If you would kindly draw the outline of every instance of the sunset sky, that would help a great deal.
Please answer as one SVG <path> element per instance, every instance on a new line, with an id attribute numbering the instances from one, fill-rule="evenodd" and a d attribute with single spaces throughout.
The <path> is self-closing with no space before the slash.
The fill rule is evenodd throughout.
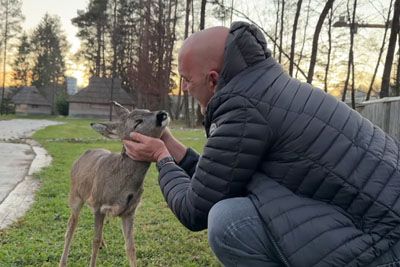
<path id="1" fill-rule="evenodd" d="M 79 48 L 79 39 L 75 36 L 77 32 L 77 28 L 72 25 L 71 19 L 77 16 L 77 10 L 81 9 L 85 10 L 90 0 L 58 0 L 23 0 L 22 12 L 25 17 L 23 25 L 24 30 L 30 34 L 40 21 L 46 12 L 52 15 L 56 15 L 60 17 L 62 25 L 62 29 L 66 35 L 71 48 L 70 52 L 75 53 Z M 358 70 L 370 72 L 373 68 L 376 61 L 377 51 L 376 47 L 380 44 L 383 31 L 382 29 L 360 29 L 355 40 L 363 50 L 357 50 L 356 60 Z M 271 24 L 274 23 L 275 16 L 266 16 L 266 11 L 274 12 L 275 8 L 271 0 L 255 0 L 249 1 L 235 0 L 235 8 L 239 9 L 248 14 L 253 14 L 253 18 L 264 28 L 272 32 Z M 383 19 L 382 6 L 388 6 L 389 0 L 377 0 L 375 1 L 362 1 L 357 10 L 360 23 L 382 23 Z M 84 85 L 83 75 L 84 71 L 84 66 L 78 66 L 70 60 L 67 60 L 68 76 L 76 77 L 80 86 Z M 221 22 L 213 19 L 211 15 L 206 20 L 206 26 L 217 25 L 221 25 Z M 336 57 L 347 59 L 348 55 L 347 49 L 336 49 L 339 53 Z M 348 29 L 339 29 L 335 28 L 334 32 L 337 36 L 348 35 Z M 326 40 L 326 34 L 322 34 L 320 38 L 321 44 Z M 374 48 L 371 56 L 371 43 Z M 270 47 L 272 47 L 270 40 L 267 40 Z M 340 0 L 340 4 L 345 0 Z M 225 26 L 229 26 L 228 22 Z M 336 14 L 341 15 L 342 13 Z"/>
<path id="2" fill-rule="evenodd" d="M 79 48 L 79 39 L 75 36 L 77 32 L 77 28 L 71 24 L 71 19 L 77 16 L 77 9 L 85 9 L 88 3 L 88 0 L 69 0 L 67 1 L 63 0 L 59 1 L 51 0 L 23 0 L 22 11 L 23 15 L 25 16 L 25 20 L 23 24 L 24 29 L 28 32 L 32 31 L 38 24 L 46 12 L 52 15 L 57 15 L 61 18 L 62 27 L 67 37 L 68 41 L 71 45 L 71 51 L 74 52 Z"/>

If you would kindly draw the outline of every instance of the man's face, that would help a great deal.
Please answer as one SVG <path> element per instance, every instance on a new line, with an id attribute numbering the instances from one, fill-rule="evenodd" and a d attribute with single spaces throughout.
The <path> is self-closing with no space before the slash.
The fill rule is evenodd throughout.
<path id="1" fill-rule="evenodd" d="M 187 92 L 198 101 L 201 107 L 203 115 L 209 101 L 214 94 L 213 90 L 210 86 L 209 77 L 208 73 L 202 72 L 200 66 L 192 66 L 191 62 L 187 62 L 187 60 L 180 58 L 179 63 L 179 72 L 182 78 L 182 90 Z"/>

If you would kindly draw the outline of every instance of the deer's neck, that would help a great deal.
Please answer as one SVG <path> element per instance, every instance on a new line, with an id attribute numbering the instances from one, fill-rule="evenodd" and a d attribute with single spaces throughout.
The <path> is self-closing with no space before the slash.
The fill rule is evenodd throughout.
<path id="1" fill-rule="evenodd" d="M 121 153 L 119 156 L 120 158 L 120 164 L 119 168 L 123 169 L 127 171 L 127 175 L 132 176 L 132 178 L 136 180 L 138 183 L 142 183 L 144 179 L 146 173 L 151 163 L 148 162 L 138 161 L 131 159 L 126 153 L 125 147 L 123 145 Z"/>

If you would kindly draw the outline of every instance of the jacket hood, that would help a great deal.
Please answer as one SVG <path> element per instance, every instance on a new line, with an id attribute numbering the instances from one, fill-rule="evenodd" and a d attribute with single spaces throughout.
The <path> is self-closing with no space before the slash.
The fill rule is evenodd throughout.
<path id="1" fill-rule="evenodd" d="M 218 80 L 217 90 L 222 88 L 234 77 L 246 68 L 255 64 L 271 56 L 271 51 L 267 48 L 267 44 L 263 34 L 256 26 L 245 22 L 235 22 L 231 25 L 229 34 L 226 42 L 224 56 L 224 61 L 219 82 Z"/>

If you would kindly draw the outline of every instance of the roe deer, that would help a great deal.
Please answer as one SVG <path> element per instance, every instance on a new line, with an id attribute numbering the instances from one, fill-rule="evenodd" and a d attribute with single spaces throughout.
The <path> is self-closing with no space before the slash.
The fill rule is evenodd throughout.
<path id="1" fill-rule="evenodd" d="M 126 250 L 130 266 L 136 266 L 136 255 L 133 234 L 133 217 L 140 200 L 143 189 L 143 180 L 151 163 L 135 161 L 128 157 L 123 147 L 122 153 L 118 154 L 102 149 L 88 150 L 75 162 L 71 171 L 71 187 L 69 201 L 71 212 L 65 236 L 64 250 L 60 262 L 60 266 L 66 266 L 69 251 L 74 231 L 77 225 L 80 210 L 85 202 L 92 208 L 94 215 L 95 229 L 90 266 L 95 266 L 98 251 L 103 241 L 102 234 L 104 219 L 106 215 L 117 216 L 121 217 Z M 168 114 L 163 111 L 154 112 L 136 109 L 131 112 L 114 101 L 115 108 L 119 120 L 115 122 L 103 123 L 91 123 L 92 128 L 108 138 L 117 139 L 130 139 L 129 134 L 134 131 L 150 136 L 159 138 L 169 122 Z"/>

